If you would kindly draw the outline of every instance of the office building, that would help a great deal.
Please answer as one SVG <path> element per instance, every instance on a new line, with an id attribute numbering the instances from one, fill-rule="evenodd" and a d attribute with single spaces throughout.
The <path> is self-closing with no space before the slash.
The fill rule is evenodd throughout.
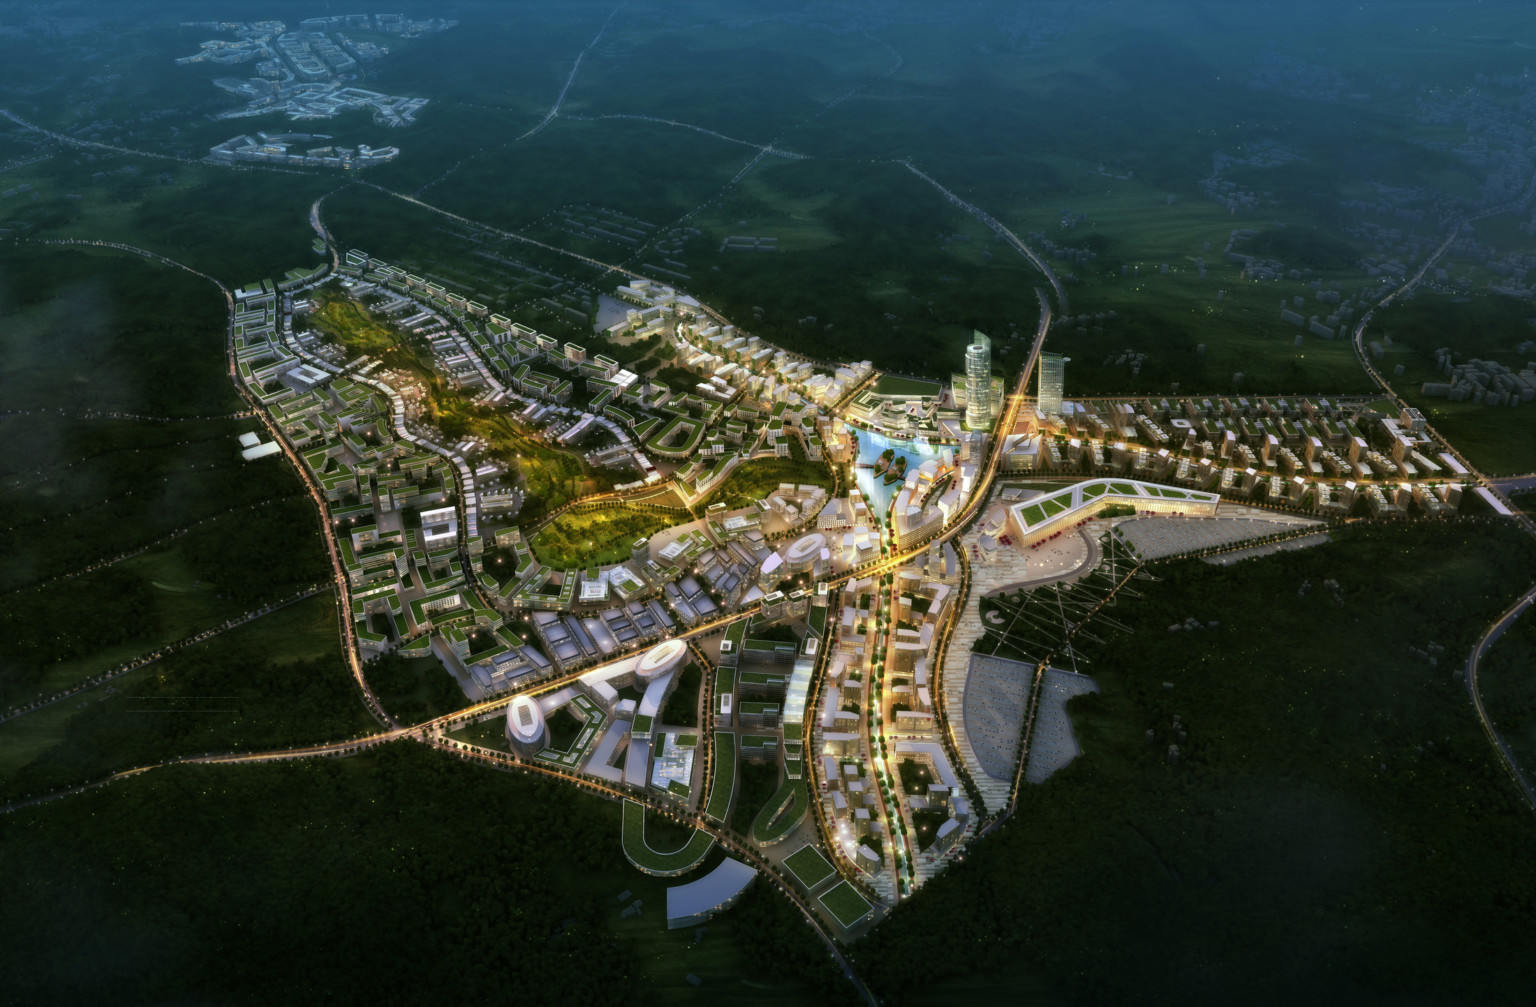
<path id="1" fill-rule="evenodd" d="M 1045 416 L 1060 415 L 1062 411 L 1062 405 L 1064 378 L 1064 364 L 1069 359 L 1059 354 L 1042 353 L 1039 360 L 1037 406 L 1040 413 Z"/>
<path id="2" fill-rule="evenodd" d="M 965 368 L 967 391 L 966 424 L 973 429 L 989 429 L 992 423 L 991 382 L 991 358 L 990 339 L 979 331 L 975 331 L 972 345 L 967 346 L 965 356 Z"/>

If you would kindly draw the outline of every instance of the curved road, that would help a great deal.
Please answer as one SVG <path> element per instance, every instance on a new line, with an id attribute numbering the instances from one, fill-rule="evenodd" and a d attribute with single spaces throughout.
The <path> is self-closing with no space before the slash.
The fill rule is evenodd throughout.
<path id="1" fill-rule="evenodd" d="M 1352 343 L 1358 360 L 1383 393 L 1400 409 L 1409 407 L 1374 365 L 1365 349 L 1364 332 L 1374 314 L 1408 292 L 1421 281 L 1431 267 L 1448 251 L 1463 227 L 1469 222 L 1521 207 L 1536 195 L 1536 173 L 1519 200 L 1456 220 L 1449 235 L 1412 276 L 1365 312 L 1354 329 Z M 1478 666 L 1484 652 L 1532 601 L 1534 589 L 1522 597 L 1483 634 L 1467 659 L 1466 678 L 1475 713 L 1487 737 L 1530 808 L 1536 813 L 1536 792 L 1520 771 L 1507 745 L 1489 716 L 1477 687 Z M 1512 510 L 1514 523 L 1528 534 L 1536 538 L 1536 519 L 1510 504 L 1506 491 L 1510 484 L 1523 488 L 1527 481 L 1521 478 L 1503 482 L 1489 478 L 1463 456 L 1450 441 L 1426 424 L 1428 431 L 1466 471 L 1475 482 Z"/>
<path id="2" fill-rule="evenodd" d="M 1474 646 L 1468 658 L 1465 671 L 1468 690 L 1478 717 L 1489 740 L 1498 754 L 1507 773 L 1521 791 L 1532 811 L 1536 813 L 1536 790 L 1521 771 L 1508 745 L 1497 731 L 1486 711 L 1476 683 L 1481 661 L 1488 650 L 1503 634 L 1536 600 L 1536 587 L 1532 587 L 1487 629 Z"/>

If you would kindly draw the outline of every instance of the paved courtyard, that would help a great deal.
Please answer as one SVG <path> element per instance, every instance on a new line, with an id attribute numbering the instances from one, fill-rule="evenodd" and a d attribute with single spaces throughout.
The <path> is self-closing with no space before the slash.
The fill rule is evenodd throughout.
<path id="1" fill-rule="evenodd" d="M 1031 734 L 1025 780 L 1033 784 L 1042 783 L 1082 753 L 1066 709 L 1068 701 L 1074 696 L 1099 690 L 1095 681 L 1088 676 L 1049 667 L 1043 675 L 1040 700 Z"/>
<path id="2" fill-rule="evenodd" d="M 980 536 L 980 529 L 993 522 L 991 513 L 964 535 L 957 545 L 964 550 L 970 569 L 970 593 L 960 613 L 944 656 L 940 681 L 947 709 L 962 714 L 951 721 L 957 748 L 989 811 L 1005 805 L 1011 793 L 1013 762 L 1019 728 L 1015 727 L 1006 749 L 1006 768 L 1001 777 L 992 777 L 969 738 L 966 723 L 971 646 L 985 633 L 985 625 L 979 611 L 979 599 L 983 596 L 1083 577 L 1098 565 L 1102 555 L 1096 539 L 1104 530 L 1104 525 L 1097 521 L 1034 551 L 1014 545 L 998 549 L 996 561 L 980 561 L 973 549 Z M 991 749 L 990 743 L 981 739 L 982 747 Z M 1017 707 L 1022 712 L 1022 698 Z"/>
<path id="3" fill-rule="evenodd" d="M 1027 696 L 1036 667 L 1028 663 L 971 653 L 966 674 L 963 715 L 964 733 L 982 768 L 988 777 L 1010 785 L 1014 774 L 1014 760 L 1022 728 Z"/>

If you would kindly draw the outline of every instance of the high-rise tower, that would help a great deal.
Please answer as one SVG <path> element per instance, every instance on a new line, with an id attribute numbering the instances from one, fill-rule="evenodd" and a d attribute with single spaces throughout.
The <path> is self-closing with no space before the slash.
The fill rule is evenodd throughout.
<path id="1" fill-rule="evenodd" d="M 1067 359 L 1060 354 L 1042 353 L 1039 359 L 1039 368 L 1037 406 L 1040 413 L 1045 416 L 1060 415 L 1062 411 L 1064 376 L 1064 365 Z"/>
<path id="2" fill-rule="evenodd" d="M 978 330 L 974 334 L 973 343 L 966 348 L 965 359 L 966 391 L 967 396 L 966 413 L 966 423 L 971 429 L 982 430 L 990 428 L 992 422 L 991 391 L 990 339 Z"/>

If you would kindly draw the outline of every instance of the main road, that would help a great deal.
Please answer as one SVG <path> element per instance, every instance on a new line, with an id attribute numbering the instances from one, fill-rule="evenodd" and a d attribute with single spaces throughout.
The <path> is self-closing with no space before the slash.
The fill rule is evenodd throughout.
<path id="1" fill-rule="evenodd" d="M 1385 396 L 1401 410 L 1409 406 L 1374 365 L 1365 349 L 1364 334 L 1375 313 L 1409 292 L 1421 281 L 1431 267 L 1448 252 L 1467 222 L 1518 208 L 1529 202 L 1536 193 L 1536 172 L 1520 200 L 1456 220 L 1447 237 L 1413 274 L 1364 313 L 1354 329 L 1352 343 L 1358 360 Z M 1533 592 L 1528 592 L 1486 630 L 1469 656 L 1466 671 L 1467 685 L 1476 716 L 1503 764 L 1532 810 L 1536 812 L 1536 792 L 1520 771 L 1508 747 L 1488 714 L 1477 686 L 1478 665 L 1484 652 L 1532 602 Z M 1470 478 L 1508 508 L 1516 525 L 1536 538 L 1536 520 L 1522 510 L 1511 505 L 1506 491 L 1512 487 L 1524 488 L 1529 483 L 1523 478 L 1504 481 L 1490 479 L 1461 454 L 1450 441 L 1426 423 L 1428 431 L 1462 467 Z"/>
<path id="2" fill-rule="evenodd" d="M 1497 731 L 1485 708 L 1477 683 L 1481 662 L 1487 651 L 1504 633 L 1536 600 L 1536 586 L 1533 586 L 1507 610 L 1483 634 L 1474 646 L 1468 658 L 1465 671 L 1468 690 L 1476 712 L 1486 735 L 1497 753 L 1506 771 L 1519 789 L 1533 812 L 1536 812 L 1536 791 L 1520 768 L 1508 745 Z"/>

